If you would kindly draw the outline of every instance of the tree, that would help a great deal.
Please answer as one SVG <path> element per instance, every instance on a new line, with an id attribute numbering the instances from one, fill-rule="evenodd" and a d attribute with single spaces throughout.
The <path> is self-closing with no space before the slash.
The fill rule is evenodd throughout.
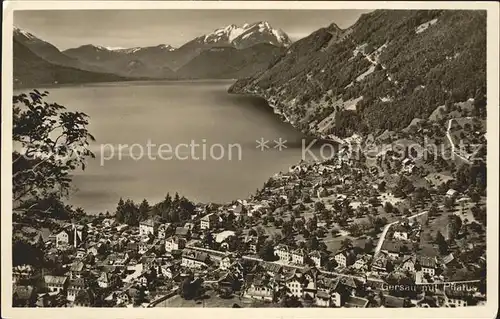
<path id="1" fill-rule="evenodd" d="M 430 197 L 428 190 L 422 187 L 418 187 L 415 191 L 413 196 L 416 202 L 419 203 L 423 202 L 425 200 Z"/>
<path id="2" fill-rule="evenodd" d="M 139 206 L 139 210 L 140 220 L 145 220 L 148 218 L 148 214 L 151 209 L 151 208 L 147 200 L 145 199 L 144 199 Z"/>
<path id="3" fill-rule="evenodd" d="M 280 243 L 283 238 L 281 234 L 277 233 L 274 233 L 271 238 L 272 241 L 274 245 L 276 245 Z"/>
<path id="4" fill-rule="evenodd" d="M 386 183 L 385 181 L 381 181 L 378 185 L 378 190 L 381 192 L 385 192 L 386 188 Z"/>
<path id="5" fill-rule="evenodd" d="M 319 247 L 319 242 L 316 236 L 311 236 L 307 241 L 307 248 L 310 250 L 317 250 Z"/>
<path id="6" fill-rule="evenodd" d="M 322 228 L 318 228 L 316 231 L 316 236 L 320 238 L 326 237 L 325 236 L 325 230 Z"/>
<path id="7" fill-rule="evenodd" d="M 436 239 L 435 240 L 438 245 L 440 253 L 440 254 L 444 255 L 447 254 L 448 250 L 448 245 L 444 237 L 440 231 L 438 231 L 436 235 Z"/>
<path id="8" fill-rule="evenodd" d="M 389 214 L 393 213 L 394 209 L 393 205 L 389 202 L 386 202 L 384 206 L 384 209 L 387 214 Z"/>
<path id="9" fill-rule="evenodd" d="M 323 202 L 319 201 L 317 202 L 316 202 L 314 206 L 315 208 L 315 212 L 320 213 L 324 210 L 325 210 L 325 206 Z"/>
<path id="10" fill-rule="evenodd" d="M 300 300 L 295 296 L 291 296 L 285 295 L 281 303 L 282 307 L 293 308 L 298 308 L 303 307 L 303 306 Z"/>
<path id="11" fill-rule="evenodd" d="M 452 197 L 446 197 L 443 204 L 447 211 L 451 211 L 454 208 L 455 204 L 455 199 Z"/>
<path id="12" fill-rule="evenodd" d="M 457 236 L 462 226 L 462 221 L 460 217 L 456 215 L 453 214 L 448 216 L 448 229 L 449 237 L 453 239 Z"/>
<path id="13" fill-rule="evenodd" d="M 217 291 L 220 298 L 227 299 L 231 297 L 233 293 L 232 289 L 229 287 L 225 287 L 218 289 L 218 291 Z"/>
<path id="14" fill-rule="evenodd" d="M 266 261 L 272 261 L 276 259 L 275 255 L 274 254 L 274 248 L 272 242 L 268 241 L 266 241 L 263 245 L 258 252 L 259 257 Z"/>
<path id="15" fill-rule="evenodd" d="M 123 199 L 124 198 L 120 198 L 118 202 L 116 210 L 115 215 L 116 220 L 120 223 L 124 223 L 124 219 L 125 217 L 123 212 L 125 203 Z"/>
<path id="16" fill-rule="evenodd" d="M 393 193 L 395 197 L 400 198 L 405 198 L 406 196 L 406 195 L 401 188 L 397 188 L 395 189 L 394 189 Z"/>
<path id="17" fill-rule="evenodd" d="M 380 204 L 380 199 L 379 201 L 378 197 L 374 196 L 375 197 L 371 197 L 368 201 L 369 204 L 373 206 L 373 208 L 378 207 Z"/>
<path id="18" fill-rule="evenodd" d="M 409 179 L 403 176 L 401 176 L 396 187 L 396 189 L 398 189 L 402 190 L 405 194 L 409 194 L 413 192 L 415 189 L 414 185 L 413 185 Z"/>
<path id="19" fill-rule="evenodd" d="M 339 233 L 339 229 L 335 228 L 334 227 L 331 231 L 331 235 L 334 237 L 336 237 Z"/>
<path id="20" fill-rule="evenodd" d="M 403 217 L 404 216 L 410 216 L 411 214 L 410 210 L 406 207 L 405 206 L 402 210 Z"/>
<path id="21" fill-rule="evenodd" d="M 135 203 L 132 200 L 128 199 L 124 202 L 121 197 L 117 206 L 116 214 L 116 218 L 118 222 L 125 223 L 132 226 L 138 226 L 140 217 L 139 209 Z"/>
<path id="22" fill-rule="evenodd" d="M 437 207 L 435 203 L 433 203 L 430 208 L 428 213 L 429 215 L 429 217 L 433 217 L 437 216 L 439 212 Z"/>
<path id="23" fill-rule="evenodd" d="M 258 226 L 256 229 L 257 234 L 258 236 L 262 236 L 265 235 L 265 231 L 263 227 L 262 226 Z"/>
<path id="24" fill-rule="evenodd" d="M 472 209 L 472 213 L 475 220 L 479 221 L 482 225 L 486 226 L 486 210 L 481 208 L 479 205 L 475 205 Z"/>
<path id="25" fill-rule="evenodd" d="M 479 202 L 481 198 L 480 194 L 476 191 L 472 191 L 470 194 L 470 199 L 471 197 L 472 202 L 477 203 Z"/>
<path id="26" fill-rule="evenodd" d="M 284 222 L 281 231 L 284 238 L 288 238 L 288 237 L 292 236 L 293 232 L 293 226 L 291 221 L 286 221 L 288 222 Z"/>
<path id="27" fill-rule="evenodd" d="M 312 215 L 314 216 L 308 220 L 307 223 L 307 229 L 311 232 L 315 231 L 317 228 L 317 219 L 316 215 Z"/>
<path id="28" fill-rule="evenodd" d="M 281 218 L 277 218 L 274 223 L 274 226 L 277 228 L 281 227 L 283 223 L 283 219 Z"/>
<path id="29" fill-rule="evenodd" d="M 137 306 L 141 305 L 145 300 L 145 287 L 141 286 L 137 288 L 137 292 L 134 298 L 134 305 Z"/>
<path id="30" fill-rule="evenodd" d="M 210 249 L 212 249 L 214 245 L 215 241 L 213 236 L 211 232 L 207 232 L 203 238 L 202 244 L 203 242 L 204 246 Z"/>
<path id="31" fill-rule="evenodd" d="M 486 97 L 484 93 L 483 93 L 481 89 L 478 89 L 475 94 L 473 106 L 474 106 L 473 111 L 473 115 L 476 116 L 484 118 L 486 117 L 486 104 L 487 106 Z"/>
<path id="32" fill-rule="evenodd" d="M 349 249 L 353 247 L 353 243 L 351 239 L 350 238 L 346 238 L 341 241 L 341 249 Z"/>
<path id="33" fill-rule="evenodd" d="M 372 252 L 375 247 L 375 245 L 373 239 L 369 238 L 365 243 L 364 248 L 364 252 L 369 254 L 372 253 Z"/>
<path id="34" fill-rule="evenodd" d="M 87 158 L 96 156 L 89 150 L 89 142 L 96 140 L 87 130 L 88 116 L 84 113 L 76 111 L 72 112 L 66 111 L 65 107 L 56 103 L 49 103 L 43 100 L 50 93 L 34 90 L 28 94 L 13 95 L 13 117 L 12 140 L 18 150 L 14 150 L 12 154 L 13 165 L 12 170 L 13 204 L 13 210 L 35 212 L 34 208 L 37 202 L 50 196 L 59 199 L 65 198 L 69 194 L 72 178 L 72 172 L 78 168 L 85 169 Z"/>
<path id="35" fill-rule="evenodd" d="M 32 245 L 23 239 L 14 239 L 12 246 L 12 256 L 13 266 L 24 265 L 30 265 L 34 266 L 38 268 L 42 267 L 44 260 L 44 255 L 43 250 Z"/>
<path id="36" fill-rule="evenodd" d="M 354 223 L 350 225 L 349 230 L 349 231 L 353 237 L 359 237 L 362 233 L 362 226 L 358 223 Z"/>
<path id="37" fill-rule="evenodd" d="M 338 264 L 335 259 L 331 258 L 329 258 L 325 263 L 325 269 L 328 271 L 334 271 Z"/>

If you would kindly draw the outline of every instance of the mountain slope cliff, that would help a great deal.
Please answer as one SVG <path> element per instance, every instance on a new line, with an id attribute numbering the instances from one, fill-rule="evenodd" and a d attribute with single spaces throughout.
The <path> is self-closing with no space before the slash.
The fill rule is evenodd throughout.
<path id="1" fill-rule="evenodd" d="M 237 81 L 228 91 L 235 93 L 251 93 L 264 97 L 295 126 L 306 132 L 325 137 L 332 136 L 348 136 L 355 132 L 363 133 L 378 130 L 405 128 L 414 118 L 428 117 L 436 108 L 448 101 L 455 102 L 464 101 L 474 96 L 476 91 L 484 92 L 486 87 L 486 13 L 481 11 L 439 10 L 378 10 L 364 15 L 350 28 L 343 30 L 333 24 L 317 31 L 291 45 L 284 54 L 272 62 L 268 69 L 254 76 Z"/>
<path id="2" fill-rule="evenodd" d="M 96 45 L 89 44 L 74 48 L 65 50 L 63 53 L 71 57 L 75 58 L 88 65 L 99 68 L 103 71 L 129 77 L 166 78 L 175 78 L 175 73 L 168 67 L 166 62 L 168 55 L 171 51 L 169 47 L 162 45 L 154 47 L 123 49 L 112 49 Z"/>
<path id="3" fill-rule="evenodd" d="M 231 47 L 216 47 L 204 51 L 177 71 L 177 75 L 181 78 L 195 78 L 199 79 L 204 78 L 239 78 L 252 75 L 265 69 L 269 66 L 269 62 L 279 56 L 283 49 L 270 44 L 261 43 L 248 48 L 239 50 Z"/>
<path id="4" fill-rule="evenodd" d="M 124 78 L 113 74 L 97 73 L 54 64 L 47 61 L 38 56 L 25 46 L 14 39 L 13 42 L 13 69 L 14 87 L 30 87 L 34 86 L 58 84 L 81 83 L 97 82 L 120 81 L 127 80 Z"/>

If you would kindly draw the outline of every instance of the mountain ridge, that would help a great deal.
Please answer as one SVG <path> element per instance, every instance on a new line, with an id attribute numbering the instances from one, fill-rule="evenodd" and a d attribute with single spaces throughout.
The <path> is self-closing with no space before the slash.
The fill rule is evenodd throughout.
<path id="1" fill-rule="evenodd" d="M 125 81 L 129 79 L 117 76 L 113 74 L 99 73 L 78 69 L 66 66 L 57 65 L 47 61 L 37 55 L 22 43 L 14 39 L 13 42 L 13 80 L 14 88 L 41 86 L 59 84 L 70 84 L 98 82 Z"/>
<path id="2" fill-rule="evenodd" d="M 177 48 L 166 44 L 162 44 L 155 46 L 129 48 L 127 49 L 109 49 L 103 46 L 91 45 L 85 45 L 64 50 L 63 53 L 71 57 L 76 58 L 84 62 L 92 65 L 103 66 L 102 59 L 133 60 L 135 59 L 150 60 L 155 67 L 167 67 L 175 71 L 179 69 L 190 61 L 204 51 L 213 47 L 219 47 L 224 46 L 233 47 L 237 49 L 245 49 L 260 43 L 268 43 L 278 47 L 287 47 L 291 44 L 291 40 L 282 30 L 273 28 L 268 22 L 257 22 L 239 27 L 234 24 L 224 27 L 216 29 L 209 33 L 196 37 Z M 126 62 L 121 62 L 120 67 Z"/>
<path id="3" fill-rule="evenodd" d="M 257 73 L 267 68 L 271 60 L 275 58 L 281 54 L 282 48 L 266 43 L 262 43 L 243 49 L 237 49 L 233 47 L 213 47 L 204 51 L 176 71 L 179 78 L 188 78 L 192 79 L 213 78 L 219 79 L 226 78 L 239 78 L 246 75 Z"/>
<path id="4" fill-rule="evenodd" d="M 196 38 L 177 48 L 167 44 L 152 46 L 125 48 L 109 47 L 93 44 L 87 44 L 61 51 L 53 45 L 24 30 L 15 27 L 14 39 L 23 44 L 36 55 L 50 63 L 82 70 L 107 74 L 115 74 L 121 77 L 178 80 L 176 79 L 223 78 L 236 78 L 249 76 L 266 68 L 270 61 L 274 60 L 281 51 L 291 43 L 287 35 L 281 31 L 273 28 L 266 21 L 240 26 L 232 25 L 217 29 L 213 32 Z M 214 48 L 230 48 L 233 50 L 211 50 Z"/>
<path id="5" fill-rule="evenodd" d="M 324 137 L 350 136 L 355 133 L 367 133 L 374 130 L 398 129 L 406 126 L 415 118 L 425 118 L 440 105 L 464 101 L 474 96 L 476 91 L 484 92 L 486 85 L 486 56 L 485 13 L 480 11 L 442 10 L 378 10 L 362 15 L 354 25 L 346 29 L 341 29 L 334 24 L 316 31 L 306 37 L 295 42 L 263 72 L 238 81 L 229 89 L 230 93 L 256 94 L 267 99 L 277 112 L 286 116 L 293 125 L 305 132 Z"/>

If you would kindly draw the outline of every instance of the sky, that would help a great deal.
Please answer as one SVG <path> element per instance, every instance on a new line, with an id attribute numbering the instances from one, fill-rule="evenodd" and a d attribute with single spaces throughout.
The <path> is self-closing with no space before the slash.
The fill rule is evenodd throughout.
<path id="1" fill-rule="evenodd" d="M 327 26 L 333 22 L 341 28 L 346 28 L 354 24 L 361 14 L 371 10 L 214 10 L 200 10 L 165 9 L 161 10 L 43 10 L 15 11 L 14 16 L 14 25 L 42 39 L 51 43 L 62 50 L 88 44 L 128 48 L 140 46 L 153 46 L 161 44 L 166 44 L 178 47 L 196 37 L 209 33 L 218 28 L 232 24 L 241 25 L 261 21 L 267 21 L 272 27 L 282 29 L 294 41 L 306 36 L 319 28 Z"/>

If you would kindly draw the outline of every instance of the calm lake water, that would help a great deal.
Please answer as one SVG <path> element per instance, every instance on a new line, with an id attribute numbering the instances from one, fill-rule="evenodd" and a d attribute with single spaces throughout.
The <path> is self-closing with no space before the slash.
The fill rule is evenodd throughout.
<path id="1" fill-rule="evenodd" d="M 68 202 L 94 213 L 109 211 L 113 213 L 120 197 L 141 201 L 144 197 L 153 203 L 163 199 L 167 192 L 183 195 L 196 202 L 224 202 L 246 197 L 262 186 L 270 176 L 280 171 L 287 171 L 290 166 L 299 162 L 302 155 L 302 135 L 289 125 L 281 122 L 266 102 L 259 98 L 227 94 L 227 90 L 233 81 L 198 81 L 194 82 L 135 82 L 49 88 L 49 100 L 65 105 L 68 109 L 83 111 L 90 116 L 89 130 L 98 140 L 90 146 L 97 158 L 89 161 L 86 170 L 76 172 L 74 178 L 74 190 Z M 262 151 L 256 148 L 256 141 L 262 138 L 269 141 L 269 149 Z M 277 150 L 272 140 L 286 140 L 287 149 Z M 179 144 L 189 144 L 193 141 L 199 145 L 193 153 L 187 145 L 182 145 L 175 149 Z M 214 158 L 210 155 L 211 148 Z"/>

